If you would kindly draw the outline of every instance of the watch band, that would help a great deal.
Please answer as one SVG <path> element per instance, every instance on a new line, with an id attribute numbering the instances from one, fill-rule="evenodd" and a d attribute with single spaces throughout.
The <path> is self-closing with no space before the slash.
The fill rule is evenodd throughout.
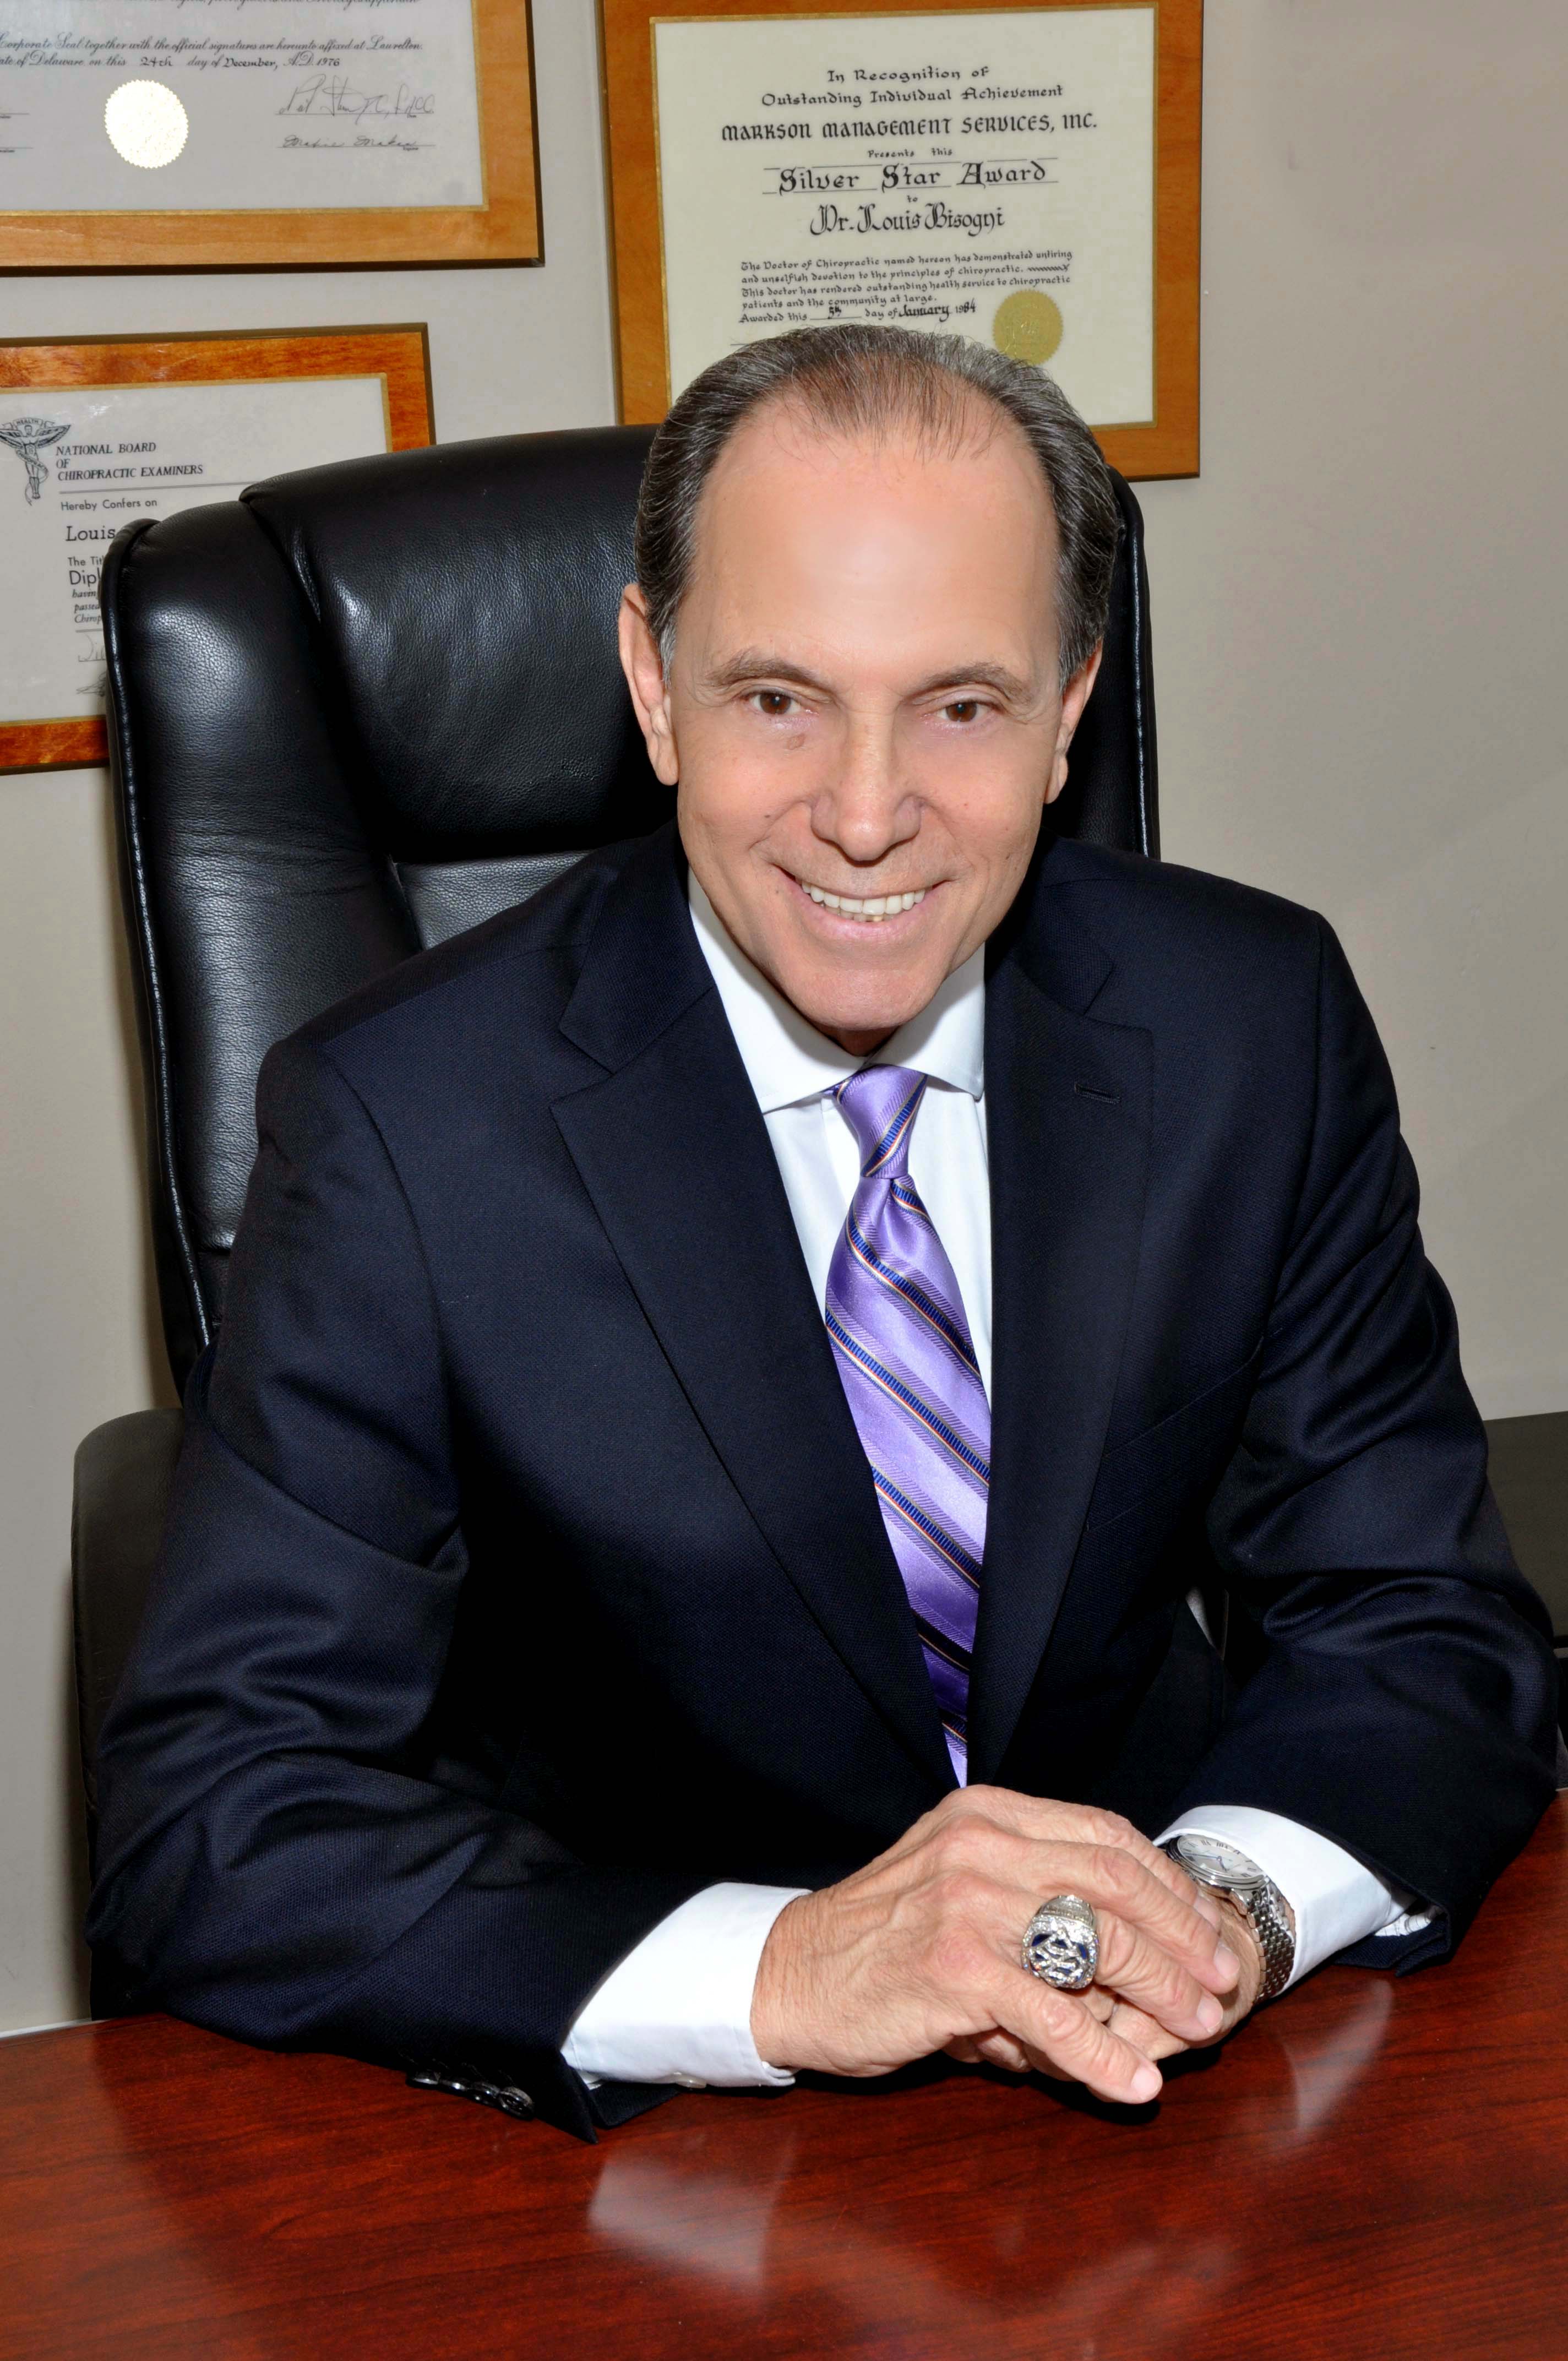
<path id="1" fill-rule="evenodd" d="M 1245 1916 L 1256 1934 L 1264 1960 L 1264 1975 L 1258 1996 L 1260 2002 L 1273 1999 L 1286 1987 L 1293 1969 L 1296 1947 L 1294 1934 L 1284 1914 L 1276 1886 L 1266 1877 L 1254 1888 L 1231 1890 L 1230 1897 Z"/>

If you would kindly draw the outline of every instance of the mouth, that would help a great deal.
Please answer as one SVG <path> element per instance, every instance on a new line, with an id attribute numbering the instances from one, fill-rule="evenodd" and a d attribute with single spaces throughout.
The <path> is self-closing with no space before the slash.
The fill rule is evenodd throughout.
<path id="1" fill-rule="evenodd" d="M 859 924 L 878 925 L 901 917 L 924 902 L 932 888 L 922 888 L 900 894 L 859 897 L 835 893 L 794 876 L 793 882 L 811 903 L 839 917 Z"/>

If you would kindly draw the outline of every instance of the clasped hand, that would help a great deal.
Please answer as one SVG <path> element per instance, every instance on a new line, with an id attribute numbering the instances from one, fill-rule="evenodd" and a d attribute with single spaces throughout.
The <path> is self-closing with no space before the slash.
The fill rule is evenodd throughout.
<path id="1" fill-rule="evenodd" d="M 1201 1889 L 1126 1821 L 1111 1813 L 981 1787 L 953 1792 L 884 1853 L 843 1882 L 790 1903 L 775 1922 L 759 1964 L 751 2019 L 759 2054 L 781 2068 L 872 2077 L 942 2049 L 959 2059 L 1078 2081 L 1104 2099 L 1141 2104 L 1162 2087 L 1156 2059 L 1219 2039 L 1251 2009 L 1261 1978 L 1261 1958 L 1242 1917 Z M 1041 1901 L 1061 1891 L 1079 1894 L 1095 1908 L 1099 1937 L 1098 1980 L 1083 1993 L 1060 1993 L 1028 1971 L 1021 1961 L 1022 1931 Z"/>

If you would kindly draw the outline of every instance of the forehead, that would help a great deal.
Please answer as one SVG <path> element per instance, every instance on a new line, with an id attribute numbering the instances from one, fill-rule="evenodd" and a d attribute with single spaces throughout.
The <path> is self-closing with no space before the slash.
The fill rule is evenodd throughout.
<path id="1" fill-rule="evenodd" d="M 698 541 L 708 511 L 728 511 L 740 496 L 752 500 L 776 488 L 786 500 L 864 496 L 878 487 L 890 500 L 916 500 L 934 483 L 962 488 L 989 505 L 997 500 L 1016 510 L 1020 524 L 1056 542 L 1055 517 L 1044 472 L 1019 425 L 994 403 L 975 393 L 963 392 L 944 415 L 928 421 L 915 411 L 856 429 L 817 421 L 800 401 L 786 395 L 760 403 L 731 434 L 709 473 L 697 507 Z"/>
<path id="2" fill-rule="evenodd" d="M 952 433 L 933 435 L 900 420 L 869 433 L 825 432 L 786 401 L 773 401 L 743 421 L 714 465 L 699 503 L 685 599 L 717 626 L 726 615 L 740 629 L 795 626 L 852 642 L 901 631 L 919 638 L 967 620 L 1022 636 L 1054 635 L 1058 531 L 1043 470 L 1020 428 L 989 404 L 975 404 Z"/>

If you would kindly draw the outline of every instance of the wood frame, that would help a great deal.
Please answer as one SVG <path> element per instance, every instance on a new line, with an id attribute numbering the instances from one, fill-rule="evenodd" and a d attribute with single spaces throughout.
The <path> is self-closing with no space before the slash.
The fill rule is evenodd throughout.
<path id="1" fill-rule="evenodd" d="M 8 271 L 309 269 L 348 266 L 526 263 L 543 261 L 530 0 L 472 0 L 485 200 L 477 206 L 128 212 L 0 212 L 0 252 Z"/>
<path id="2" fill-rule="evenodd" d="M 30 339 L 0 342 L 0 391 L 60 392 L 83 387 L 381 377 L 389 451 L 424 447 L 434 440 L 427 329 L 422 323 L 400 325 L 120 336 L 76 342 Z M 108 760 L 105 725 L 102 717 L 71 717 L 0 722 L 0 773 L 97 766 Z"/>
<path id="3" fill-rule="evenodd" d="M 1010 9 L 1096 8 L 1128 5 L 1128 0 L 967 0 L 961 7 L 934 0 L 601 0 L 601 38 L 620 414 L 629 423 L 652 423 L 663 415 L 670 399 L 652 60 L 652 25 L 659 18 L 992 14 Z M 1157 43 L 1155 371 L 1155 411 L 1152 423 L 1105 428 L 1098 436 L 1107 459 L 1130 479 L 1192 476 L 1199 471 L 1200 258 L 1202 0 L 1154 0 Z"/>

